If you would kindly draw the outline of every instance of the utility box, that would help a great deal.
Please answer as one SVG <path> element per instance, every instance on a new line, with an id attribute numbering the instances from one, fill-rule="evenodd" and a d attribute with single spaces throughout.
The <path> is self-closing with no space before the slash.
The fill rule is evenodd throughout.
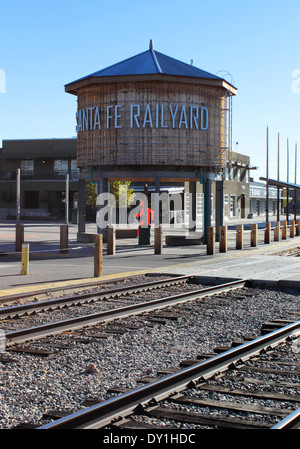
<path id="1" fill-rule="evenodd" d="M 78 224 L 78 209 L 73 209 L 72 212 L 72 224 Z"/>
<path id="2" fill-rule="evenodd" d="M 150 245 L 150 240 L 151 226 L 143 227 L 139 226 L 139 245 Z"/>

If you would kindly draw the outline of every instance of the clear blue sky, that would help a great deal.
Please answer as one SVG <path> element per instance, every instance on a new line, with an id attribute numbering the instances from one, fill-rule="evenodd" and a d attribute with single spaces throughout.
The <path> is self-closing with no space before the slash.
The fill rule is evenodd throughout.
<path id="1" fill-rule="evenodd" d="M 298 143 L 298 159 L 297 180 L 300 184 L 300 94 L 292 89 L 293 81 L 300 88 L 300 2 L 295 0 L 253 0 L 249 2 L 234 0 L 203 1 L 199 0 L 106 0 L 64 0 L 38 1 L 11 0 L 0 4 L 0 72 L 4 70 L 6 76 L 5 93 L 0 93 L 0 144 L 2 139 L 49 138 L 68 138 L 76 135 L 75 126 L 76 97 L 64 92 L 64 85 L 90 73 L 147 50 L 151 38 L 156 50 L 187 63 L 194 58 L 194 65 L 213 74 L 222 70 L 232 74 L 224 77 L 238 88 L 238 93 L 233 102 L 233 150 L 250 155 L 252 164 L 259 166 L 260 170 L 254 174 L 255 180 L 265 175 L 266 126 L 269 126 L 270 155 L 270 177 L 277 177 L 277 134 L 280 133 L 280 168 L 282 181 L 287 179 L 287 139 L 289 139 L 290 181 L 294 182 L 294 164 L 295 144 Z M 292 72 L 299 69 L 298 79 L 292 78 Z"/>

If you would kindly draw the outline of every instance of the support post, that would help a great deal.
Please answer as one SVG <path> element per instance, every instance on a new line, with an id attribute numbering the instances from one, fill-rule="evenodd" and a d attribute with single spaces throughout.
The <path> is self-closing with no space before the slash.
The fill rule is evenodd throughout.
<path id="1" fill-rule="evenodd" d="M 23 244 L 22 247 L 21 266 L 21 270 L 20 274 L 23 275 L 28 275 L 29 273 L 29 244 Z"/>
<path id="2" fill-rule="evenodd" d="M 212 182 L 210 178 L 209 178 L 203 183 L 204 189 L 204 222 L 203 243 L 207 243 L 207 228 L 212 226 L 211 225 L 211 215 L 212 211 L 211 206 Z"/>
<path id="3" fill-rule="evenodd" d="M 159 201 L 160 189 L 160 177 L 161 176 L 157 175 L 155 177 L 155 197 L 154 214 L 154 218 L 155 228 L 158 227 L 159 227 L 160 221 L 160 205 Z"/>
<path id="4" fill-rule="evenodd" d="M 65 224 L 60 226 L 60 252 L 61 254 L 68 253 L 68 228 L 69 228 L 67 224 Z"/>
<path id="5" fill-rule="evenodd" d="M 294 219 L 296 222 L 297 210 L 297 191 L 298 190 L 294 189 Z M 294 182 L 296 186 L 297 183 L 297 144 L 295 144 L 295 178 Z"/>
<path id="6" fill-rule="evenodd" d="M 16 233 L 15 238 L 16 236 L 15 243 L 15 251 L 17 252 L 21 252 L 22 250 L 22 245 L 24 242 L 24 225 L 22 224 L 16 224 Z"/>
<path id="7" fill-rule="evenodd" d="M 69 174 L 66 174 L 65 199 L 65 223 L 68 224 L 69 222 Z"/>
<path id="8" fill-rule="evenodd" d="M 227 226 L 220 226 L 219 231 L 219 252 L 227 252 L 228 246 L 228 234 L 227 230 L 228 230 Z"/>
<path id="9" fill-rule="evenodd" d="M 251 247 L 256 247 L 258 242 L 258 225 L 256 224 L 251 224 L 250 242 Z"/>
<path id="10" fill-rule="evenodd" d="M 79 233 L 83 233 L 85 232 L 86 220 L 86 198 L 85 200 L 86 192 L 86 183 L 85 179 L 81 178 L 79 180 L 78 186 L 79 190 L 78 197 L 78 211 L 79 215 L 78 222 L 78 231 Z"/>
<path id="11" fill-rule="evenodd" d="M 103 234 L 99 234 L 95 236 L 94 260 L 94 277 L 101 277 L 103 274 Z"/>
<path id="12" fill-rule="evenodd" d="M 280 176 L 279 172 L 280 166 L 279 162 L 280 160 L 280 148 L 279 150 L 280 144 L 280 136 L 278 132 L 277 147 L 277 179 L 279 182 Z M 277 187 L 277 220 L 279 223 L 280 219 L 280 189 L 281 188 Z M 280 228 L 280 223 L 279 225 L 279 230 Z M 278 240 L 279 242 L 279 239 Z"/>
<path id="13" fill-rule="evenodd" d="M 190 183 L 189 181 L 189 232 L 191 233 L 196 231 L 196 197 L 197 199 L 196 190 L 196 182 L 191 181 Z"/>
<path id="14" fill-rule="evenodd" d="M 275 225 L 274 230 L 274 241 L 280 241 L 280 221 L 276 221 L 274 227 Z"/>
<path id="15" fill-rule="evenodd" d="M 162 243 L 163 237 L 162 230 L 162 226 L 160 225 L 159 227 L 155 227 L 154 234 L 154 243 L 155 254 L 162 254 L 162 250 L 163 246 Z"/>
<path id="16" fill-rule="evenodd" d="M 294 238 L 295 234 L 295 222 L 296 221 L 292 220 L 290 222 L 290 238 Z"/>
<path id="17" fill-rule="evenodd" d="M 296 220 L 295 223 L 295 235 L 298 236 L 300 235 L 300 220 Z"/>
<path id="18" fill-rule="evenodd" d="M 223 217 L 224 211 L 223 196 L 224 198 L 223 191 L 223 181 L 217 181 L 215 182 L 216 188 L 216 195 L 215 216 L 216 235 L 216 239 L 217 243 L 220 239 L 219 232 L 221 226 L 223 226 Z"/>
<path id="19" fill-rule="evenodd" d="M 20 182 L 20 168 L 17 169 L 17 175 L 16 173 L 17 178 L 16 195 L 16 220 L 19 225 L 20 222 L 21 208 L 21 204 L 20 197 L 21 199 Z"/>
<path id="20" fill-rule="evenodd" d="M 287 196 L 286 203 L 286 220 L 288 223 L 289 217 L 289 188 L 287 188 L 286 191 Z M 287 139 L 287 183 L 289 183 L 289 139 Z"/>
<path id="21" fill-rule="evenodd" d="M 214 255 L 215 253 L 215 227 L 207 227 L 206 229 L 207 233 L 206 231 L 207 237 L 206 235 L 207 241 L 207 255 Z"/>
<path id="22" fill-rule="evenodd" d="M 271 241 L 271 223 L 267 222 L 266 224 L 265 222 L 264 240 L 264 243 L 267 244 L 269 244 Z"/>
<path id="23" fill-rule="evenodd" d="M 100 179 L 97 187 L 98 191 L 98 195 L 104 193 L 108 193 L 109 191 L 109 183 L 107 178 L 103 178 L 102 174 L 100 177 Z M 103 242 L 107 242 L 107 227 L 102 227 L 104 228 L 97 227 L 97 232 L 103 236 Z M 99 211 L 106 206 L 102 205 L 100 206 L 98 206 L 98 211 Z M 110 213 L 110 212 L 111 211 L 107 212 Z"/>
<path id="24" fill-rule="evenodd" d="M 241 250 L 243 249 L 244 233 L 244 226 L 242 225 L 237 225 L 236 228 L 236 248 L 237 250 Z"/>
<path id="25" fill-rule="evenodd" d="M 110 255 L 115 255 L 116 245 L 116 230 L 114 226 L 108 226 L 107 229 L 107 254 Z"/>
<path id="26" fill-rule="evenodd" d="M 269 137 L 268 128 L 267 126 L 266 143 L 266 177 L 267 181 L 266 182 L 266 221 L 268 224 L 269 220 Z"/>

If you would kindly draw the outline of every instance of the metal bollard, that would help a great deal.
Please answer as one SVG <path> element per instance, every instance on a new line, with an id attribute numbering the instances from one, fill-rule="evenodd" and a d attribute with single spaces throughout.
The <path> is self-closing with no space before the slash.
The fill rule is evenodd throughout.
<path id="1" fill-rule="evenodd" d="M 21 266 L 21 270 L 20 274 L 23 275 L 28 275 L 29 273 L 29 244 L 23 244 L 22 247 Z"/>
<path id="2" fill-rule="evenodd" d="M 100 235 L 96 235 L 95 239 L 94 260 L 94 277 L 101 277 L 103 274 L 103 236 L 101 233 Z"/>

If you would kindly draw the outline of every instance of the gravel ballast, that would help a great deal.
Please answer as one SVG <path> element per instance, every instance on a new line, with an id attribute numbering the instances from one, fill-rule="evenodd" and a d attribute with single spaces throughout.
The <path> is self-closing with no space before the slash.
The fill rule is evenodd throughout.
<path id="1" fill-rule="evenodd" d="M 88 344 L 69 340 L 69 335 L 63 335 L 46 339 L 29 345 L 44 348 L 53 347 L 54 343 L 60 347 L 66 344 L 68 349 L 61 349 L 51 358 L 15 353 L 8 353 L 16 361 L 9 363 L 0 363 L 0 428 L 12 428 L 22 423 L 29 422 L 40 425 L 44 423 L 43 414 L 50 410 L 57 409 L 72 412 L 82 409 L 82 403 L 91 398 L 107 399 L 110 395 L 106 391 L 113 386 L 130 388 L 138 386 L 136 379 L 145 376 L 155 376 L 158 368 L 179 366 L 180 361 L 187 358 L 194 358 L 201 353 L 212 353 L 216 346 L 230 345 L 233 340 L 247 335 L 260 336 L 260 330 L 263 322 L 282 317 L 289 313 L 300 313 L 299 290 L 253 289 L 244 288 L 233 292 L 203 299 L 176 307 L 182 314 L 182 319 L 178 322 L 167 319 L 166 324 L 155 323 L 150 326 L 143 325 L 140 329 L 129 331 L 122 335 L 115 335 L 108 340 L 94 339 Z M 126 320 L 132 324 L 142 324 L 139 316 Z"/>

